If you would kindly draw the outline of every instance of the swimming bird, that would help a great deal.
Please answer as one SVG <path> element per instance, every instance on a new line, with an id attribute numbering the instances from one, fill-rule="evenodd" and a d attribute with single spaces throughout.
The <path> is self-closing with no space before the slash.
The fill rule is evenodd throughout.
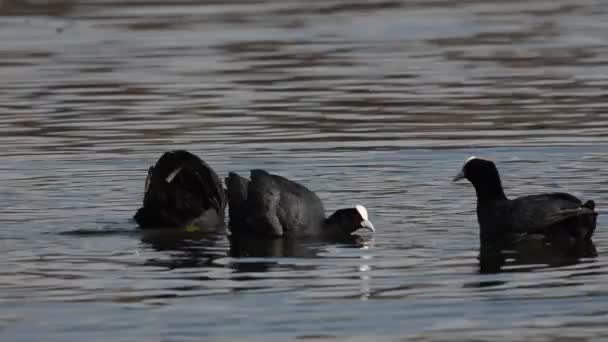
<path id="1" fill-rule="evenodd" d="M 175 150 L 164 153 L 159 159 L 154 166 L 149 168 L 145 184 L 145 190 L 142 208 L 137 211 L 134 217 L 140 228 L 178 228 L 191 226 L 205 228 L 221 225 L 224 221 L 226 201 L 226 194 L 219 178 L 212 168 L 194 154 L 184 150 Z"/>
<path id="2" fill-rule="evenodd" d="M 597 213 L 595 209 L 595 203 L 591 200 L 583 203 L 579 198 L 567 193 L 547 193 L 524 196 L 508 200 L 504 192 L 496 165 L 491 161 L 478 158 L 473 156 L 466 160 L 461 170 L 453 181 L 467 179 L 473 184 L 477 197 L 477 216 L 480 229 L 480 237 L 482 245 L 499 241 L 509 233 L 517 233 L 540 234 L 547 237 L 561 240 L 565 238 L 570 241 L 577 241 L 590 240 L 596 227 Z"/>
<path id="3" fill-rule="evenodd" d="M 326 219 L 323 204 L 316 194 L 300 184 L 280 176 L 269 173 L 263 170 L 251 170 L 250 175 L 250 181 L 233 172 L 225 179 L 228 194 L 230 225 L 233 234 L 252 234 L 257 237 L 267 237 L 272 238 L 292 236 L 313 236 L 331 238 L 341 238 L 349 236 L 355 231 L 362 228 L 374 232 L 375 228 L 369 219 L 367 209 L 362 205 L 357 205 L 353 208 L 339 209 Z"/>

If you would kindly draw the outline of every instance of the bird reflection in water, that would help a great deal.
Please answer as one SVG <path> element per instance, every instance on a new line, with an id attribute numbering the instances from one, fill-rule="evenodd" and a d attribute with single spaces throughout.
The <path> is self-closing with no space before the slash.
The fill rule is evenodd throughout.
<path id="1" fill-rule="evenodd" d="M 219 245 L 223 241 L 224 235 L 224 229 L 214 228 L 213 230 L 169 229 L 162 229 L 142 231 L 141 241 L 146 244 L 150 245 L 155 251 L 164 252 L 169 258 L 153 258 L 146 260 L 146 265 L 150 265 L 168 268 L 169 269 L 186 268 L 206 266 L 211 266 L 215 260 L 226 256 L 225 253 Z"/>
<path id="2" fill-rule="evenodd" d="M 238 272 L 266 272 L 280 263 L 275 258 L 319 258 L 318 254 L 324 250 L 328 242 L 338 244 L 344 248 L 361 248 L 370 244 L 371 237 L 365 237 L 353 234 L 347 238 L 329 241 L 316 239 L 288 238 L 269 239 L 246 235 L 228 236 L 229 248 L 228 252 L 224 247 L 225 229 L 214 229 L 212 230 L 190 230 L 162 229 L 141 231 L 141 241 L 150 246 L 155 250 L 164 253 L 167 257 L 157 258 L 149 258 L 144 264 L 171 269 L 201 267 L 224 267 L 213 261 L 228 256 L 236 259 L 230 265 Z"/>
<path id="3" fill-rule="evenodd" d="M 521 235 L 514 235 L 502 241 L 497 241 L 493 243 L 486 242 L 481 245 L 479 256 L 479 269 L 481 273 L 494 273 L 502 271 L 508 271 L 508 267 L 513 266 L 522 266 L 529 265 L 531 270 L 538 268 L 538 266 L 547 267 L 555 267 L 573 265 L 581 262 L 581 259 L 594 258 L 598 255 L 595 245 L 591 239 L 582 239 L 576 240 L 565 238 L 556 238 L 550 239 L 543 235 L 537 234 L 523 234 Z M 516 271 L 522 271 L 524 268 L 518 267 Z"/>
<path id="4" fill-rule="evenodd" d="M 368 245 L 371 238 L 359 236 L 354 234 L 348 237 L 330 241 L 312 238 L 305 239 L 301 238 L 281 238 L 271 239 L 260 237 L 239 234 L 230 236 L 230 256 L 237 259 L 232 264 L 235 270 L 239 272 L 266 272 L 280 263 L 274 258 L 319 258 L 319 253 L 323 252 L 328 242 L 338 244 L 344 248 L 361 248 Z M 300 265 L 297 269 L 314 267 Z"/>

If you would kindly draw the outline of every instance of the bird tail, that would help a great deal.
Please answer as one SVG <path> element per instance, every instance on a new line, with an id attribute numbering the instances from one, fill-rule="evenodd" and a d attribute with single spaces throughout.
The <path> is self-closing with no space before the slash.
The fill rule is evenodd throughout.
<path id="1" fill-rule="evenodd" d="M 587 224 L 589 227 L 589 229 L 585 237 L 587 240 L 591 239 L 592 235 L 593 235 L 597 225 L 597 219 L 598 213 L 596 209 L 595 208 L 595 202 L 592 200 L 587 200 L 582 206 L 591 210 L 592 214 L 588 220 Z"/>
<path id="2" fill-rule="evenodd" d="M 239 220 L 235 216 L 243 210 L 242 206 L 243 206 L 247 199 L 249 180 L 246 179 L 231 171 L 225 179 L 225 183 L 227 188 L 228 201 L 229 207 L 229 212 L 230 220 L 233 221 Z"/>
<path id="3" fill-rule="evenodd" d="M 582 206 L 592 210 L 595 216 L 599 215 L 595 209 L 595 202 L 592 200 L 587 200 Z"/>

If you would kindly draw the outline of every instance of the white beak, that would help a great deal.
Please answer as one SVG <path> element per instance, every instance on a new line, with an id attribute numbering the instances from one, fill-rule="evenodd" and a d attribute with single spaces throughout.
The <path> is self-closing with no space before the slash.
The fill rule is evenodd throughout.
<path id="1" fill-rule="evenodd" d="M 361 228 L 364 228 L 372 232 L 375 232 L 375 228 L 371 222 L 372 221 L 366 220 L 365 220 L 361 222 Z"/>
<path id="2" fill-rule="evenodd" d="M 464 179 L 465 179 L 465 177 L 464 170 L 462 170 L 451 180 L 454 182 Z"/>

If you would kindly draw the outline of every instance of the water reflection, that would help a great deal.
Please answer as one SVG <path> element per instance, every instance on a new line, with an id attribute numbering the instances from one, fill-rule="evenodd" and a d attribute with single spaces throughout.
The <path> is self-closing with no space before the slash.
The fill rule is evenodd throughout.
<path id="1" fill-rule="evenodd" d="M 302 242 L 292 238 L 274 239 L 266 239 L 253 237 L 233 236 L 230 237 L 230 255 L 237 258 L 242 257 L 250 257 L 259 258 L 268 257 L 272 258 L 281 257 L 315 257 L 316 255 L 313 245 Z"/>
<path id="2" fill-rule="evenodd" d="M 300 241 L 291 238 L 267 239 L 252 237 L 231 235 L 229 239 L 230 243 L 230 256 L 237 259 L 233 260 L 231 264 L 236 271 L 241 273 L 258 272 L 268 272 L 281 263 L 278 259 L 291 257 L 298 258 L 318 258 L 317 254 L 322 247 L 317 244 L 312 244 Z M 305 270 L 313 270 L 316 266 L 310 266 L 302 268 Z M 287 266 L 295 270 L 296 267 Z"/>
<path id="3" fill-rule="evenodd" d="M 267 258 L 273 259 L 280 258 L 309 258 L 314 259 L 319 258 L 319 254 L 327 247 L 327 241 L 312 239 L 280 238 L 276 239 L 258 238 L 253 236 L 241 235 L 233 235 L 229 237 L 230 245 L 230 256 L 236 258 L 252 258 L 256 259 Z M 274 265 L 278 264 L 277 261 L 255 260 L 257 261 L 244 260 L 234 260 L 233 265 L 238 272 L 261 272 L 268 271 Z M 350 238 L 331 242 L 329 243 L 340 243 L 341 248 L 361 248 L 369 244 L 369 240 L 353 234 Z"/>
<path id="4" fill-rule="evenodd" d="M 345 247 L 358 248 L 366 246 L 370 243 L 372 236 L 365 237 L 355 234 L 349 236 L 331 239 L 299 237 L 269 238 L 246 234 L 230 235 L 230 252 L 232 257 L 303 257 L 312 256 L 310 247 L 315 246 L 322 246 L 328 243 L 338 243 Z"/>
<path id="5" fill-rule="evenodd" d="M 141 230 L 141 241 L 145 244 L 150 246 L 157 251 L 162 252 L 163 258 L 150 258 L 145 261 L 145 265 L 159 266 L 168 269 L 191 268 L 213 266 L 216 259 L 221 258 L 226 256 L 218 245 L 224 238 L 223 228 L 206 231 L 194 231 L 196 232 L 175 229 L 171 230 Z"/>
<path id="6" fill-rule="evenodd" d="M 580 240 L 574 241 L 554 240 L 548 241 L 544 236 L 532 234 L 528 235 L 527 234 L 514 237 L 508 243 L 492 244 L 488 243 L 481 246 L 479 256 L 479 268 L 481 273 L 495 273 L 501 271 L 531 271 L 540 267 L 560 267 L 578 264 L 583 259 L 593 258 L 597 257 L 597 250 L 592 240 Z"/>

